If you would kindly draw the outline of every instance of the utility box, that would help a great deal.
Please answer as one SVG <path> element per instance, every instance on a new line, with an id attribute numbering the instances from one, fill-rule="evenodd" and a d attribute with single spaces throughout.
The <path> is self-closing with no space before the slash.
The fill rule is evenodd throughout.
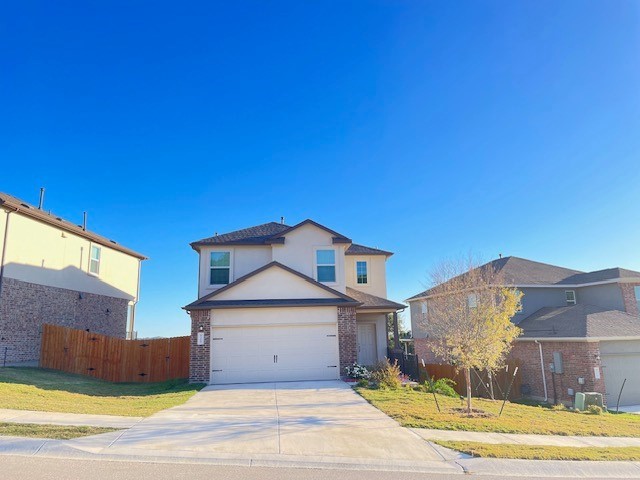
<path id="1" fill-rule="evenodd" d="M 590 405 L 596 405 L 604 409 L 603 398 L 602 393 L 594 392 L 579 392 L 575 394 L 575 409 L 583 411 L 587 409 Z"/>
<path id="2" fill-rule="evenodd" d="M 564 373 L 563 362 L 562 353 L 560 352 L 553 352 L 554 373 L 558 374 L 562 374 Z"/>

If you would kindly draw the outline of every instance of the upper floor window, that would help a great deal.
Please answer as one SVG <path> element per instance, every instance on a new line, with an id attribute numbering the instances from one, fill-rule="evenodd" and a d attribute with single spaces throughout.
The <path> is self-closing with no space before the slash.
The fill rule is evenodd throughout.
<path id="1" fill-rule="evenodd" d="M 421 302 L 421 313 L 423 318 L 426 319 L 428 311 L 428 307 L 426 299 L 425 301 Z"/>
<path id="2" fill-rule="evenodd" d="M 468 307 L 471 308 L 477 308 L 477 295 L 474 293 L 470 294 L 469 294 L 467 298 Z"/>
<path id="3" fill-rule="evenodd" d="M 356 261 L 356 268 L 357 284 L 368 284 L 368 270 L 366 261 Z"/>
<path id="4" fill-rule="evenodd" d="M 635 292 L 635 296 L 638 306 L 638 311 L 640 311 L 640 286 L 635 286 L 634 288 Z"/>
<path id="5" fill-rule="evenodd" d="M 316 250 L 316 258 L 317 280 L 319 282 L 331 283 L 336 282 L 336 271 L 335 250 Z"/>
<path id="6" fill-rule="evenodd" d="M 101 248 L 97 246 L 92 245 L 90 251 L 89 272 L 95 275 L 99 275 L 100 270 Z"/>
<path id="7" fill-rule="evenodd" d="M 576 303 L 576 295 L 574 290 L 566 290 L 565 293 L 566 299 L 566 303 L 569 305 L 575 305 Z"/>
<path id="8" fill-rule="evenodd" d="M 230 259 L 231 255 L 230 252 L 211 252 L 210 259 L 210 277 L 209 281 L 211 285 L 225 285 L 229 284 L 230 278 Z"/>

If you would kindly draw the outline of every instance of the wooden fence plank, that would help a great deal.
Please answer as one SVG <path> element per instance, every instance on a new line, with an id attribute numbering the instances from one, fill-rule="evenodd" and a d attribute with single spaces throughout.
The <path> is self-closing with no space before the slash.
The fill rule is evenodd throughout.
<path id="1" fill-rule="evenodd" d="M 189 366 L 190 336 L 147 340 L 127 340 L 59 326 L 44 324 L 42 330 L 42 337 L 40 363 L 41 367 L 89 376 L 113 382 L 155 382 L 189 377 Z"/>

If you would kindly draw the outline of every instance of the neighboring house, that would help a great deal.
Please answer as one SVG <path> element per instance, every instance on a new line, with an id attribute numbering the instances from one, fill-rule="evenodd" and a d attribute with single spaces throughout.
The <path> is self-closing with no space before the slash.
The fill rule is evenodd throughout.
<path id="1" fill-rule="evenodd" d="M 199 254 L 198 300 L 184 307 L 191 314 L 192 323 L 191 380 L 216 384 L 252 382 L 339 379 L 346 366 L 355 363 L 373 365 L 387 356 L 387 316 L 406 307 L 386 299 L 386 261 L 393 253 L 352 243 L 349 238 L 310 220 L 306 220 L 292 227 L 273 222 L 207 238 L 190 244 Z"/>
<path id="2" fill-rule="evenodd" d="M 594 391 L 603 393 L 608 404 L 614 406 L 625 378 L 626 382 L 621 398 L 621 405 L 640 404 L 640 321 L 638 304 L 640 297 L 640 272 L 614 268 L 587 273 L 514 257 L 505 257 L 493 261 L 479 268 L 490 266 L 502 277 L 502 282 L 523 292 L 522 311 L 511 320 L 523 329 L 523 334 L 516 342 L 509 358 L 520 360 L 525 392 L 538 399 L 553 401 L 555 395 L 558 401 L 571 402 L 576 391 Z M 417 355 L 428 363 L 437 361 L 430 349 L 428 340 L 429 294 L 429 290 L 409 298 L 413 336 Z"/>
<path id="3" fill-rule="evenodd" d="M 86 230 L 83 226 L 73 224 L 7 194 L 0 193 L 0 364 L 38 360 L 40 352 L 41 326 L 46 323 L 93 331 L 119 337 L 125 337 L 128 318 L 132 326 L 138 299 L 140 264 L 145 257 L 108 239 Z"/>

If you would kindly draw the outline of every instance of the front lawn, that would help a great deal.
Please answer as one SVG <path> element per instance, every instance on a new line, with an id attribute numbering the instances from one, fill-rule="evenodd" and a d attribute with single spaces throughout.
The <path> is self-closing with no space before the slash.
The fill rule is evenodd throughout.
<path id="1" fill-rule="evenodd" d="M 567 447 L 509 444 L 489 444 L 474 442 L 444 441 L 436 441 L 435 443 L 451 449 L 477 457 L 539 460 L 612 461 L 640 461 L 640 447 Z"/>
<path id="2" fill-rule="evenodd" d="M 497 416 L 502 402 L 473 398 L 474 408 L 493 414 L 489 417 L 467 418 L 451 409 L 463 406 L 459 399 L 438 395 L 438 400 L 443 411 L 438 413 L 432 394 L 418 391 L 408 388 L 392 390 L 357 388 L 357 392 L 373 405 L 406 427 L 486 432 L 567 435 L 596 436 L 619 436 L 640 437 L 640 415 L 607 413 L 600 415 L 595 415 L 508 402 L 501 417 Z"/>
<path id="3" fill-rule="evenodd" d="M 37 438 L 56 439 L 65 440 L 116 431 L 117 429 L 99 427 L 83 426 L 71 426 L 51 425 L 29 424 L 7 423 L 0 423 L 0 436 L 11 436 Z"/>
<path id="4" fill-rule="evenodd" d="M 156 383 L 112 383 L 88 377 L 49 370 L 34 368 L 7 368 L 0 368 L 0 408 L 57 412 L 130 416 L 148 416 L 161 410 L 182 404 L 202 388 L 203 384 L 190 384 L 185 380 L 174 380 Z"/>

